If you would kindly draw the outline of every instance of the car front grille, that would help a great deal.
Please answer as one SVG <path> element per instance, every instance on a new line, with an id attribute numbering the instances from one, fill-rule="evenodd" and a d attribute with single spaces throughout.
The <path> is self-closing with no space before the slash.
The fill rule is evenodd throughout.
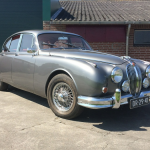
<path id="1" fill-rule="evenodd" d="M 135 64 L 136 65 L 128 64 L 126 69 L 127 75 L 129 81 L 130 87 L 130 92 L 133 96 L 134 97 L 138 97 L 140 94 L 142 83 L 142 76 L 140 68 Z"/>

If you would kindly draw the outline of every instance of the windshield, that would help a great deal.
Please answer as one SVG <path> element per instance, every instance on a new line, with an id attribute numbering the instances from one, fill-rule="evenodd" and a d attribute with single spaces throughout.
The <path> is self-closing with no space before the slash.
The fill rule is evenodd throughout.
<path id="1" fill-rule="evenodd" d="M 53 34 L 49 33 L 44 33 L 46 34 L 41 34 L 38 36 L 38 40 L 40 48 L 41 49 L 49 49 L 56 48 L 71 49 L 75 49 L 79 48 L 77 49 L 88 50 L 92 50 L 91 48 L 85 40 L 79 36 L 77 36 L 69 34 L 65 34 L 57 33 Z"/>

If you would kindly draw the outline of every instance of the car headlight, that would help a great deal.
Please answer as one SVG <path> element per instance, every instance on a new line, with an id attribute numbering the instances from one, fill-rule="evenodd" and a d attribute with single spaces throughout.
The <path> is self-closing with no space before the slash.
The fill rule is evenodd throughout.
<path id="1" fill-rule="evenodd" d="M 121 69 L 117 67 L 116 67 L 112 70 L 111 77 L 113 82 L 118 83 L 122 80 L 123 76 L 123 73 Z"/>
<path id="2" fill-rule="evenodd" d="M 150 77 L 150 64 L 146 69 L 146 75 L 149 79 Z"/>
<path id="3" fill-rule="evenodd" d="M 122 85 L 122 89 L 124 92 L 128 92 L 129 90 L 129 83 L 126 79 L 126 81 L 124 81 Z"/>
<path id="4" fill-rule="evenodd" d="M 150 84 L 148 78 L 145 78 L 143 81 L 143 86 L 144 88 L 148 88 Z"/>

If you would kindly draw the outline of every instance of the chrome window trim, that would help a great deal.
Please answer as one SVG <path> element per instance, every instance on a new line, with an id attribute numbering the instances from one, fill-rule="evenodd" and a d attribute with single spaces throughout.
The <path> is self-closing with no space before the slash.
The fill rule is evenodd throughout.
<path id="1" fill-rule="evenodd" d="M 23 34 L 20 34 L 20 36 L 17 48 L 16 52 L 20 52 L 19 51 L 21 45 L 22 39 Z"/>

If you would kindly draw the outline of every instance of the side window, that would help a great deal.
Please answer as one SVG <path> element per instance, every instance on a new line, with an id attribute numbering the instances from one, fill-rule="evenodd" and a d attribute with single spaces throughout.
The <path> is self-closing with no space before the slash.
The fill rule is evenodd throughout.
<path id="1" fill-rule="evenodd" d="M 13 37 L 12 38 L 11 44 L 9 50 L 11 52 L 15 52 L 17 49 L 18 44 L 20 36 L 21 35 L 17 35 Z"/>
<path id="2" fill-rule="evenodd" d="M 9 52 L 10 42 L 11 44 L 11 39 L 10 39 L 4 44 L 3 48 L 4 52 Z"/>
<path id="3" fill-rule="evenodd" d="M 33 48 L 36 49 L 35 46 L 35 39 L 33 35 L 29 34 L 24 34 L 22 38 L 22 40 L 20 48 L 20 52 L 26 52 L 28 48 L 31 49 Z"/>

